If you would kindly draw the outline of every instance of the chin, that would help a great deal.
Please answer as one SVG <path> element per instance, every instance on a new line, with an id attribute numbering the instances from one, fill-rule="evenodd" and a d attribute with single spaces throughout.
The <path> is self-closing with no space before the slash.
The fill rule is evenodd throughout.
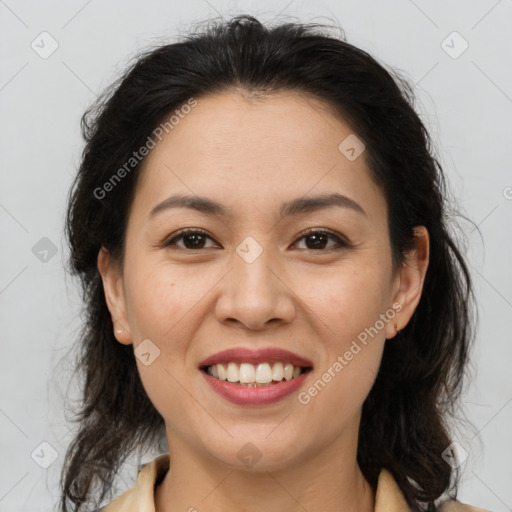
<path id="1" fill-rule="evenodd" d="M 242 437 L 235 437 L 229 441 L 229 446 L 225 445 L 223 450 L 220 450 L 218 443 L 212 450 L 208 450 L 207 445 L 205 448 L 213 459 L 233 469 L 255 472 L 260 472 L 277 471 L 293 467 L 296 463 L 298 451 L 298 445 L 297 441 L 288 439 L 286 443 L 281 442 L 278 438 L 271 440 L 269 438 L 246 435 Z"/>

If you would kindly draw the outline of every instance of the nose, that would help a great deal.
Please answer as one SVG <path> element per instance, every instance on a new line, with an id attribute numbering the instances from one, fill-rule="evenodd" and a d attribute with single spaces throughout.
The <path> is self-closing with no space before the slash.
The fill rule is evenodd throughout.
<path id="1" fill-rule="evenodd" d="M 249 263 L 235 253 L 233 259 L 232 269 L 222 281 L 222 290 L 216 304 L 215 312 L 219 321 L 223 323 L 236 323 L 252 330 L 261 330 L 267 328 L 268 324 L 290 323 L 293 319 L 296 312 L 294 294 L 287 283 L 284 271 L 268 251 L 264 250 L 255 260 Z"/>

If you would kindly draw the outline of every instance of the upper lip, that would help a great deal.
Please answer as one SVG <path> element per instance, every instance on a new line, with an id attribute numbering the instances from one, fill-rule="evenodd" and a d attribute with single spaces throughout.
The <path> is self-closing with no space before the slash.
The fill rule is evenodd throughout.
<path id="1" fill-rule="evenodd" d="M 199 367 L 204 367 L 213 365 L 219 363 L 226 363 L 230 362 L 258 364 L 268 362 L 281 362 L 290 363 L 296 366 L 309 367 L 313 366 L 311 361 L 285 349 L 273 348 L 265 348 L 256 350 L 242 347 L 237 348 L 233 348 L 221 351 L 211 355 L 199 363 Z"/>

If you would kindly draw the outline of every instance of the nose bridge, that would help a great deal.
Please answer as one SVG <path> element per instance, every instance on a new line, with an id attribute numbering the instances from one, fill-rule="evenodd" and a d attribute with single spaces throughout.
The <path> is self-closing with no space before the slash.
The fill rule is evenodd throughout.
<path id="1" fill-rule="evenodd" d="M 275 260 L 269 248 L 265 248 L 254 238 L 249 236 L 240 243 L 236 249 L 236 254 L 233 255 L 233 276 L 236 292 L 239 297 L 245 295 L 252 296 L 254 300 L 271 302 L 276 295 L 275 284 L 276 278 L 274 274 L 275 270 L 271 268 L 273 260 L 275 266 Z"/>
<path id="2" fill-rule="evenodd" d="M 295 310 L 288 290 L 279 276 L 277 261 L 270 249 L 266 248 L 252 237 L 247 237 L 236 247 L 236 251 L 233 255 L 232 270 L 229 274 L 229 285 L 225 288 L 217 308 L 217 314 L 224 319 L 230 318 L 235 319 L 252 328 L 263 326 L 266 322 L 272 319 L 290 320 Z"/>
<path id="3" fill-rule="evenodd" d="M 234 259 L 234 270 L 238 278 L 244 282 L 245 286 L 268 289 L 272 281 L 275 277 L 271 269 L 271 263 L 277 261 L 272 256 L 270 248 L 265 249 L 254 241 L 250 240 L 242 243 L 237 247 Z"/>

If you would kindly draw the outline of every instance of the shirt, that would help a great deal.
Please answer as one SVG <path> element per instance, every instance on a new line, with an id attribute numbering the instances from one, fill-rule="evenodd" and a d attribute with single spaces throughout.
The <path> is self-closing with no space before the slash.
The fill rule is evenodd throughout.
<path id="1" fill-rule="evenodd" d="M 162 479 L 169 468 L 170 461 L 169 454 L 164 454 L 157 457 L 142 467 L 137 476 L 136 484 L 109 504 L 94 512 L 155 512 L 155 492 L 156 484 Z M 375 512 L 410 512 L 407 502 L 390 472 L 384 468 L 379 472 L 375 503 Z M 444 502 L 440 508 L 440 512 L 492 512 L 485 509 L 474 507 L 451 499 Z"/>

